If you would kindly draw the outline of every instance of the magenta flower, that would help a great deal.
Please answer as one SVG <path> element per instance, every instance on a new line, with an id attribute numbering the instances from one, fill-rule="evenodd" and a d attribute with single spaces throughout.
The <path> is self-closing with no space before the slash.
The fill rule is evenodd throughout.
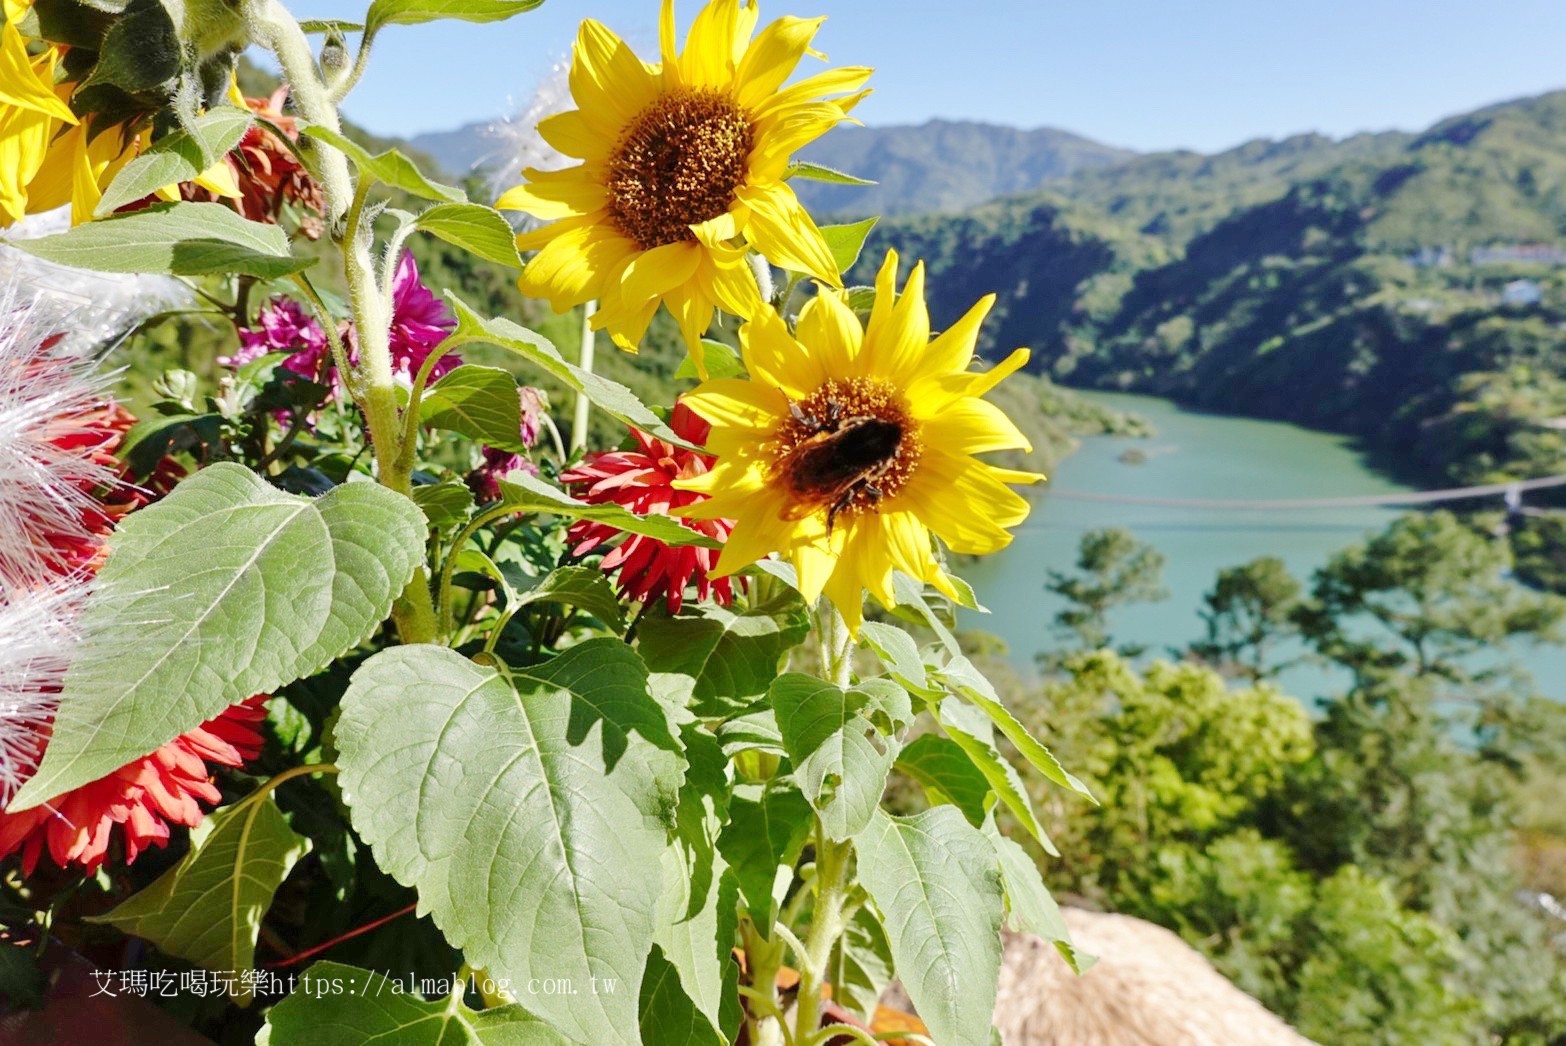
<path id="1" fill-rule="evenodd" d="M 330 351 L 325 332 L 314 318 L 307 315 L 299 302 L 280 296 L 271 299 L 261 310 L 257 327 L 239 330 L 240 349 L 232 356 L 219 358 L 219 363 L 237 369 L 263 356 L 278 352 L 291 353 L 281 364 L 294 373 L 311 380 L 320 380 L 322 365 Z"/>
<path id="2" fill-rule="evenodd" d="M 512 471 L 520 470 L 538 476 L 537 466 L 524 455 L 484 446 L 480 464 L 468 477 L 469 486 L 482 501 L 495 501 L 500 499 L 499 481 Z M 527 447 L 535 446 L 538 438 L 546 405 L 545 395 L 534 387 L 519 387 L 521 421 L 520 426 L 520 441 Z"/>
<path id="3" fill-rule="evenodd" d="M 447 305 L 422 283 L 412 253 L 403 252 L 393 279 L 393 314 L 390 335 L 393 369 L 411 379 L 434 349 L 455 329 L 456 320 Z M 432 382 L 462 363 L 456 354 L 447 354 L 431 369 Z"/>

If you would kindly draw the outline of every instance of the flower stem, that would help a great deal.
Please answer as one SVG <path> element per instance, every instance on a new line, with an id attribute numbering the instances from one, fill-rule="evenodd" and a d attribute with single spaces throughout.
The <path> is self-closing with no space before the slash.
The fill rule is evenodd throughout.
<path id="1" fill-rule="evenodd" d="M 832 952 L 844 929 L 844 913 L 848 882 L 848 867 L 851 856 L 851 844 L 834 842 L 816 818 L 816 896 L 809 933 L 806 939 L 796 1006 L 794 1033 L 796 1041 L 803 1042 L 813 1035 L 820 1024 L 822 991 Z"/>
<path id="2" fill-rule="evenodd" d="M 344 153 L 318 142 L 315 152 L 329 219 L 341 249 L 359 353 L 349 384 L 366 419 L 380 483 L 406 496 L 411 494 L 412 463 L 402 455 L 402 434 L 390 349 L 391 302 L 388 291 L 377 282 L 372 254 L 372 233 L 363 221 L 370 182 L 363 178 L 355 185 Z M 253 37 L 276 55 L 298 112 L 307 122 L 341 133 L 341 122 L 333 94 L 324 83 L 305 32 L 278 0 L 251 0 L 245 13 Z M 403 643 L 433 642 L 438 634 L 426 570 L 419 569 L 394 605 L 392 615 Z M 343 223 L 339 239 L 336 232 L 339 220 Z M 368 41 L 362 42 L 361 52 L 366 54 Z"/>
<path id="3" fill-rule="evenodd" d="M 583 313 L 579 365 L 583 371 L 591 373 L 594 365 L 595 345 L 595 333 L 592 328 L 591 320 L 596 310 L 596 302 L 590 300 L 583 305 Z M 578 392 L 575 403 L 570 448 L 573 452 L 583 450 L 586 445 L 591 403 L 585 392 Z"/>

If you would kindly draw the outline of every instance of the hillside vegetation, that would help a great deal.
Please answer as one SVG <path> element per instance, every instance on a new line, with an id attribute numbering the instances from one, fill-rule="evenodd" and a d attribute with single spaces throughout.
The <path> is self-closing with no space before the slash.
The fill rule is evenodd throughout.
<path id="1" fill-rule="evenodd" d="M 994 202 L 958 215 L 905 217 L 882 223 L 874 239 L 927 259 L 935 288 L 936 322 L 951 322 L 979 287 L 999 289 L 998 322 L 986 331 L 992 353 L 1030 343 L 1037 367 L 1076 385 L 1140 390 L 1213 409 L 1293 421 L 1358 435 L 1398 473 L 1433 482 L 1480 482 L 1566 472 L 1566 139 L 1566 93 L 1556 92 L 1444 120 L 1420 135 L 1363 135 L 1342 141 L 1310 136 L 1244 146 L 1209 158 L 1182 153 L 1140 157 L 1105 171 L 1077 174 L 1041 193 Z"/>

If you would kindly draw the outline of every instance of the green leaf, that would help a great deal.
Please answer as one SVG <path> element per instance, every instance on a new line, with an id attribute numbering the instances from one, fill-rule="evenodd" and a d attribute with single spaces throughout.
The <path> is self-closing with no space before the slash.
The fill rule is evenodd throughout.
<path id="1" fill-rule="evenodd" d="M 863 712 L 872 701 L 864 691 L 844 690 L 811 676 L 791 672 L 776 679 L 768 692 L 788 756 L 794 765 L 794 776 L 806 799 L 819 814 L 823 827 L 834 840 L 844 840 L 863 830 L 879 803 L 896 750 L 894 739 L 882 735 Z"/>
<path id="2" fill-rule="evenodd" d="M 458 433 L 491 447 L 515 453 L 524 453 L 529 449 L 521 437 L 521 414 L 519 388 L 515 378 L 503 369 L 465 364 L 452 370 L 427 389 L 419 404 L 421 424 Z"/>
<path id="3" fill-rule="evenodd" d="M 744 376 L 746 372 L 743 361 L 736 349 L 725 343 L 703 337 L 704 358 L 709 378 L 714 379 Z M 687 354 L 682 360 L 674 374 L 676 380 L 699 380 L 692 357 Z"/>
<path id="4" fill-rule="evenodd" d="M 420 213 L 414 222 L 418 228 L 484 259 L 509 268 L 521 268 L 522 261 L 515 245 L 515 231 L 500 212 L 490 207 L 472 203 L 438 204 Z"/>
<path id="5" fill-rule="evenodd" d="M 795 161 L 790 163 L 784 174 L 784 179 L 797 178 L 834 184 L 854 186 L 872 186 L 880 184 L 874 181 L 861 178 L 831 167 L 805 161 Z"/>
<path id="6" fill-rule="evenodd" d="M 990 787 L 1029 833 L 1053 856 L 1058 853 L 1033 811 L 1024 785 L 1017 771 L 1002 755 L 995 744 L 993 730 L 988 720 L 979 712 L 956 697 L 948 697 L 941 702 L 937 710 L 937 718 L 946 735 L 961 748 L 987 781 Z"/>
<path id="7" fill-rule="evenodd" d="M 151 884 L 106 913 L 87 920 L 113 925 L 125 932 L 151 941 L 162 951 L 219 972 L 251 970 L 260 923 L 276 891 L 299 858 L 310 850 L 309 840 L 293 832 L 269 793 L 260 793 L 212 813 L 190 834 L 190 849 L 182 859 Z M 246 1005 L 253 993 L 252 988 L 235 981 L 236 998 Z"/>
<path id="8" fill-rule="evenodd" d="M 279 492 L 240 464 L 220 463 L 199 471 L 164 499 L 127 517 L 118 528 L 82 619 L 85 641 L 67 676 L 51 738 L 41 766 L 14 798 L 11 810 L 26 809 L 108 774 L 254 694 L 271 692 L 319 671 L 370 637 L 424 559 L 425 520 L 413 502 L 374 483 L 348 483 L 315 500 Z"/>
<path id="9" fill-rule="evenodd" d="M 453 480 L 445 480 L 437 483 L 416 486 L 412 492 L 412 499 L 424 513 L 431 528 L 443 532 L 456 530 L 466 523 L 475 505 L 473 494 L 466 484 Z"/>
<path id="10" fill-rule="evenodd" d="M 105 191 L 94 212 L 97 217 L 104 217 L 125 205 L 145 198 L 163 187 L 193 180 L 216 163 L 239 143 L 252 123 L 251 113 L 233 106 L 223 104 L 197 117 L 191 129 L 175 131 L 161 138 L 141 155 L 132 160 L 118 173 Z"/>
<path id="11" fill-rule="evenodd" d="M 663 854 L 664 892 L 658 906 L 659 920 L 655 935 L 658 952 L 677 973 L 681 993 L 706 1021 L 700 1037 L 728 1044 L 732 1038 L 718 1033 L 717 1028 L 732 1032 L 740 1016 L 737 1007 L 738 966 L 732 957 L 738 920 L 737 883 L 713 845 L 718 823 L 709 799 L 697 810 L 694 803 L 683 809 L 693 811 L 681 820 L 700 822 L 686 828 Z M 647 1030 L 647 992 L 654 965 L 650 963 L 643 985 L 643 1029 Z M 692 831 L 701 836 L 693 841 L 685 838 Z M 647 1041 L 683 1041 L 651 1037 Z"/>
<path id="12" fill-rule="evenodd" d="M 399 978 L 333 962 L 317 962 L 307 970 L 289 996 L 267 1011 L 266 1024 L 257 1038 L 258 1046 L 290 1046 L 301 1042 L 317 1046 L 356 1046 L 373 1041 L 407 1046 L 572 1046 L 573 1041 L 516 1004 L 475 1011 L 469 1009 L 458 995 L 436 1001 L 424 1001 Z"/>
<path id="13" fill-rule="evenodd" d="M 962 696 L 985 713 L 1028 761 L 1032 765 L 1054 783 L 1096 802 L 1086 785 L 1067 771 L 1042 743 L 1035 739 L 1001 702 L 989 681 L 964 657 L 955 657 L 940 672 L 941 679 L 953 692 Z"/>
<path id="14" fill-rule="evenodd" d="M 1038 867 L 1021 845 L 1001 833 L 991 817 L 984 822 L 983 830 L 995 849 L 1005 898 L 1009 925 L 1014 931 L 1034 934 L 1053 943 L 1073 971 L 1079 974 L 1092 966 L 1097 959 L 1079 952 L 1071 942 L 1069 929 L 1059 907 L 1043 882 Z"/>
<path id="15" fill-rule="evenodd" d="M 783 866 L 792 867 L 799 857 L 812 824 L 813 812 L 799 791 L 761 786 L 742 786 L 736 788 L 730 802 L 729 819 L 718 837 L 717 848 L 731 868 L 744 903 L 758 925 L 770 926 L 772 921 L 773 889 L 778 869 Z"/>
<path id="16" fill-rule="evenodd" d="M 344 696 L 336 730 L 342 790 L 357 831 L 372 845 L 379 866 L 419 893 L 421 906 L 472 965 L 510 982 L 524 1005 L 578 1041 L 635 1044 L 639 988 L 653 939 L 666 821 L 684 766 L 663 710 L 647 693 L 647 670 L 619 639 L 590 640 L 526 671 L 482 667 L 441 646 L 409 646 L 384 650 L 360 666 Z M 527 994 L 526 987 L 534 978 L 567 978 L 580 987 L 578 995 Z"/>
<path id="17" fill-rule="evenodd" d="M 948 651 L 955 656 L 961 654 L 961 646 L 942 618 L 930 605 L 926 597 L 924 584 L 901 572 L 894 572 L 894 595 L 896 602 L 894 613 L 902 619 L 929 627 Z"/>
<path id="18" fill-rule="evenodd" d="M 516 600 L 518 606 L 540 603 L 558 603 L 586 611 L 617 633 L 623 633 L 626 625 L 618 596 L 607 578 L 600 570 L 584 567 L 567 566 L 558 568 L 547 575 L 534 587 L 518 593 Z M 513 585 L 521 578 L 510 578 Z M 500 569 L 504 572 L 507 565 L 502 565 Z"/>
<path id="19" fill-rule="evenodd" d="M 921 785 L 932 805 L 954 804 L 972 825 L 981 826 L 986 818 L 986 801 L 991 790 L 988 781 L 963 748 L 949 738 L 931 734 L 923 734 L 913 740 L 899 754 L 895 767 Z"/>
<path id="20" fill-rule="evenodd" d="M 846 273 L 853 268 L 863 249 L 867 236 L 877 223 L 879 219 L 874 216 L 852 224 L 831 225 L 821 226 L 821 232 L 841 274 Z"/>
<path id="21" fill-rule="evenodd" d="M 7 240 L 6 244 L 31 255 L 68 266 L 104 272 L 197 276 L 240 274 L 271 280 L 305 269 L 314 263 L 310 259 L 293 257 L 286 233 L 278 226 L 249 221 L 219 203 L 172 202 L 155 204 L 137 211 L 81 224 L 64 233 L 28 240 Z"/>
<path id="22" fill-rule="evenodd" d="M 544 0 L 374 0 L 366 17 L 366 33 L 372 33 L 385 25 L 394 24 L 410 25 L 441 19 L 453 19 L 476 23 L 487 23 L 503 20 L 538 7 Z"/>
<path id="23" fill-rule="evenodd" d="M 651 537 L 671 545 L 688 545 L 709 548 L 721 548 L 719 542 L 685 526 L 673 517 L 655 515 L 642 516 L 613 504 L 590 504 L 579 501 L 539 478 L 517 470 L 499 482 L 501 504 L 521 512 L 546 513 L 573 519 L 587 519 L 609 524 L 619 530 Z"/>
<path id="24" fill-rule="evenodd" d="M 709 604 L 686 606 L 676 618 L 660 614 L 645 614 L 638 627 L 639 649 L 652 671 L 679 675 L 689 680 L 691 711 L 702 717 L 725 717 L 744 710 L 764 695 L 778 674 L 780 658 L 808 634 L 809 622 L 805 605 L 796 592 L 784 591 L 764 603 L 740 609 Z"/>
<path id="25" fill-rule="evenodd" d="M 873 308 L 876 294 L 874 286 L 861 286 L 846 287 L 845 293 L 847 304 L 852 311 L 859 314 L 868 314 Z"/>
<path id="26" fill-rule="evenodd" d="M 458 326 L 452 337 L 456 339 L 453 347 L 465 343 L 491 344 L 522 356 L 570 388 L 587 396 L 592 403 L 628 426 L 687 449 L 701 449 L 674 434 L 662 420 L 648 408 L 625 386 L 579 367 L 562 358 L 553 343 L 543 336 L 502 318 L 483 319 L 449 289 L 446 294 L 457 316 Z"/>
<path id="27" fill-rule="evenodd" d="M 131 0 L 110 22 L 98 50 L 97 60 L 81 89 L 107 84 L 133 94 L 160 87 L 172 81 L 180 73 L 181 45 L 178 32 L 170 13 L 159 0 Z"/>
<path id="28" fill-rule="evenodd" d="M 988 1041 L 1001 957 L 999 932 L 1004 904 L 993 851 L 984 835 L 951 807 L 939 807 L 911 817 L 891 817 L 877 810 L 868 828 L 856 837 L 859 879 L 881 916 L 898 975 L 935 1043 L 976 1043 Z"/>
<path id="29" fill-rule="evenodd" d="M 684 989 L 677 969 L 668 959 L 660 947 L 655 945 L 648 959 L 640 990 L 639 1024 L 642 1043 L 687 1046 L 727 1046 L 728 1040 L 717 1032 L 710 1018 L 701 1011 Z"/>
<path id="30" fill-rule="evenodd" d="M 889 944 L 875 912 L 868 905 L 860 907 L 849 922 L 838 945 L 842 963 L 832 968 L 841 970 L 841 975 L 833 984 L 833 1001 L 843 1006 L 867 1023 L 873 1022 L 879 1000 L 896 976 Z"/>
<path id="31" fill-rule="evenodd" d="M 366 149 L 340 133 L 317 124 L 301 124 L 299 129 L 301 134 L 340 151 L 352 161 L 362 177 L 403 191 L 421 199 L 450 203 L 466 203 L 466 196 L 460 189 L 431 180 L 406 156 L 394 149 L 373 155 Z"/>
<path id="32" fill-rule="evenodd" d="M 911 692 L 925 696 L 933 696 L 941 692 L 930 685 L 918 646 L 908 633 L 897 627 L 878 622 L 863 622 L 860 639 L 876 653 L 891 677 Z"/>

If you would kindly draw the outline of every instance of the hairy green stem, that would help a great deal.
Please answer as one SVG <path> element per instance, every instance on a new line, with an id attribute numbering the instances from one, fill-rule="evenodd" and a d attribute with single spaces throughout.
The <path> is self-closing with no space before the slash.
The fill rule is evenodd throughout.
<path id="1" fill-rule="evenodd" d="M 848 868 L 851 858 L 851 844 L 834 842 L 816 818 L 816 897 L 802 962 L 794 1025 L 794 1036 L 797 1042 L 810 1041 L 820 1025 L 822 993 L 833 950 L 845 927 L 844 910 L 848 880 Z"/>
<path id="2" fill-rule="evenodd" d="M 319 142 L 313 152 L 327 207 L 327 217 L 337 240 L 339 221 L 343 222 L 339 241 L 358 344 L 357 366 L 344 370 L 350 389 L 365 417 L 380 483 L 404 495 L 411 494 L 412 461 L 402 454 L 402 432 L 390 351 L 391 302 L 388 289 L 379 285 L 372 253 L 372 235 L 364 220 L 369 180 L 353 183 L 346 155 Z M 296 109 L 305 120 L 340 134 L 342 125 L 335 103 L 342 97 L 326 87 L 306 36 L 298 23 L 277 0 L 251 0 L 245 14 L 253 38 L 268 47 L 278 59 Z M 391 611 L 403 643 L 433 642 L 437 634 L 435 614 L 425 570 L 418 570 Z M 361 44 L 361 64 L 367 54 L 368 39 Z M 356 74 L 343 82 L 351 86 Z"/>

